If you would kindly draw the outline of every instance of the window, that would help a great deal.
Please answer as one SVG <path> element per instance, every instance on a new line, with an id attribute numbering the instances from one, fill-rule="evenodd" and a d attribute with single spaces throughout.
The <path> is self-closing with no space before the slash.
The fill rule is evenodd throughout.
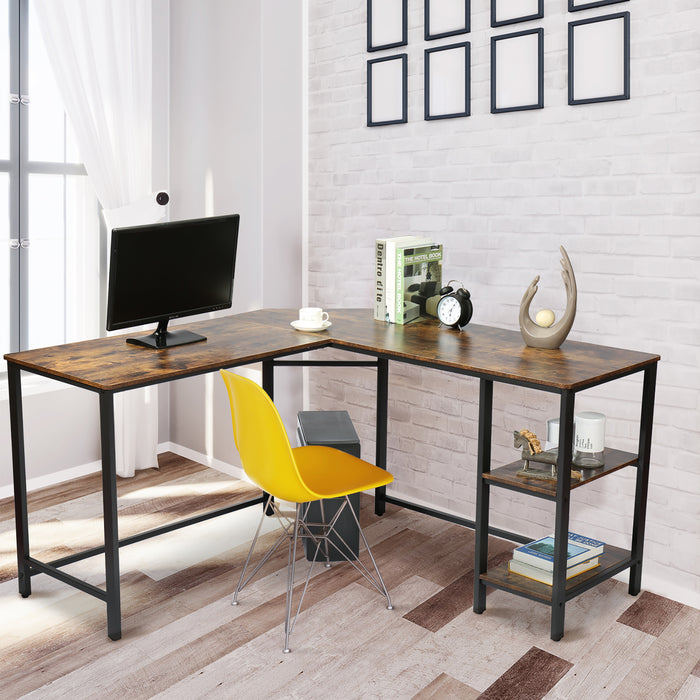
<path id="1" fill-rule="evenodd" d="M 71 126 L 66 117 L 34 12 L 32 0 L 0 0 L 0 33 L 9 38 L 0 49 L 0 92 L 11 97 L 0 113 L 0 270 L 0 353 L 58 344 L 95 336 L 99 333 L 100 285 L 100 223 L 99 206 L 76 148 Z"/>

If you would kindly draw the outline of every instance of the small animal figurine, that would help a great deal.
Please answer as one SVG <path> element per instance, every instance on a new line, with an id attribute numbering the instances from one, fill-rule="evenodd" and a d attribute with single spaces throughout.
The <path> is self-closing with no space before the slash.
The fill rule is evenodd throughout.
<path id="1" fill-rule="evenodd" d="M 558 448 L 543 451 L 539 440 L 534 433 L 526 429 L 514 432 L 514 447 L 522 448 L 521 458 L 523 462 L 523 468 L 516 472 L 518 476 L 533 478 L 553 480 L 557 480 L 557 470 Z M 580 480 L 581 472 L 572 470 L 571 475 L 572 479 Z M 532 468 L 531 463 L 539 465 L 549 465 L 549 468 Z"/>

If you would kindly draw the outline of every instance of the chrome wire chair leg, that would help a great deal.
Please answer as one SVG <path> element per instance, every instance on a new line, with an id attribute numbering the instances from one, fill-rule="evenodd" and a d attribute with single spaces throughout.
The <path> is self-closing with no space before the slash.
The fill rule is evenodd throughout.
<path id="1" fill-rule="evenodd" d="M 313 502 L 306 502 L 301 504 L 301 519 L 299 525 L 299 536 L 304 544 L 306 554 L 308 546 L 315 546 L 313 561 L 316 561 L 321 545 L 325 546 L 324 547 L 325 568 L 331 568 L 328 546 L 326 542 L 326 533 L 324 508 L 322 500 L 319 501 L 320 509 L 320 522 L 311 522 L 311 507 Z M 312 529 L 317 531 L 312 533 Z"/>
<path id="2" fill-rule="evenodd" d="M 351 564 L 380 595 L 384 596 L 387 602 L 387 609 L 393 609 L 388 591 L 382 578 L 368 542 L 360 525 L 358 517 L 354 510 L 350 501 L 349 496 L 345 496 L 343 502 L 326 526 L 323 533 L 315 536 L 310 533 L 306 523 L 302 521 L 301 525 L 315 542 L 318 538 L 317 551 L 321 540 L 328 546 L 332 546 L 342 557 L 346 561 Z M 375 571 L 376 578 L 365 565 L 359 556 L 355 557 L 353 550 L 335 527 L 345 508 L 349 509 L 355 522 Z"/>
<path id="3" fill-rule="evenodd" d="M 371 560 L 378 579 L 376 580 L 358 559 L 358 564 L 364 569 L 364 573 L 352 559 L 347 559 L 386 599 L 387 603 L 387 609 L 392 610 L 393 606 L 388 592 L 362 528 L 360 525 L 358 514 L 356 514 L 349 499 L 349 496 L 345 496 L 347 506 L 352 514 L 368 554 Z M 339 537 L 342 543 L 346 546 L 342 539 Z"/>
<path id="4" fill-rule="evenodd" d="M 388 591 L 382 578 L 375 559 L 348 496 L 345 496 L 345 500 L 332 517 L 329 523 L 325 523 L 325 515 L 321 505 L 321 533 L 313 533 L 310 528 L 317 526 L 307 522 L 305 504 L 296 504 L 294 522 L 284 516 L 275 502 L 270 499 L 268 505 L 274 512 L 280 522 L 283 532 L 250 574 L 246 578 L 246 572 L 264 521 L 266 509 L 263 513 L 251 545 L 232 603 L 238 605 L 237 597 L 239 593 L 285 540 L 288 544 L 287 586 L 285 608 L 285 622 L 284 626 L 285 638 L 283 651 L 288 654 L 291 650 L 289 642 L 304 600 L 309 584 L 313 568 L 323 547 L 326 566 L 329 566 L 329 547 L 333 547 L 347 561 L 386 599 L 387 609 L 393 609 Z M 335 528 L 336 524 L 344 508 L 349 508 L 373 566 L 376 576 L 366 567 L 359 557 L 355 558 L 351 548 Z M 292 611 L 296 556 L 299 539 L 308 537 L 315 545 L 313 558 L 309 565 L 305 580 L 293 618 Z M 340 545 L 330 538 L 333 533 Z"/>
<path id="5" fill-rule="evenodd" d="M 379 594 L 385 597 L 387 604 L 387 609 L 393 609 L 390 596 L 382 578 L 377 564 L 359 521 L 358 516 L 355 512 L 350 501 L 349 496 L 345 496 L 343 502 L 329 522 L 322 538 L 325 542 L 339 552 L 343 559 L 352 565 Z M 336 524 L 345 508 L 349 509 L 351 513 L 375 571 L 376 578 L 365 565 L 359 556 L 355 557 L 352 549 L 343 538 L 339 531 L 335 529 Z M 335 539 L 330 539 L 332 534 Z"/>
<path id="6" fill-rule="evenodd" d="M 312 533 L 306 520 L 307 509 L 304 508 L 304 504 L 297 504 L 297 517 L 295 521 L 293 534 L 289 538 L 289 550 L 286 608 L 285 621 L 285 638 L 284 653 L 290 653 L 289 641 L 302 607 L 309 584 L 314 565 L 317 561 L 322 544 L 326 543 L 326 556 L 328 558 L 327 533 L 319 534 Z M 309 538 L 315 544 L 314 555 L 308 567 L 305 580 L 293 618 L 291 614 L 293 598 L 296 552 L 300 538 Z M 330 527 L 331 528 L 337 518 L 335 515 Z"/>
<path id="7" fill-rule="evenodd" d="M 270 558 L 285 539 L 289 537 L 289 531 L 292 524 L 288 520 L 281 512 L 278 505 L 274 502 L 273 497 L 269 496 L 262 513 L 253 539 L 237 585 L 232 600 L 232 605 L 238 605 L 238 596 L 241 591 Z M 277 540 L 251 572 L 247 578 L 245 576 L 263 524 L 268 513 L 270 508 L 282 526 L 283 532 Z M 283 520 L 287 521 L 286 525 Z"/>
<path id="8" fill-rule="evenodd" d="M 286 608 L 285 611 L 285 640 L 283 652 L 290 653 L 289 641 L 291 634 L 298 612 L 292 623 L 291 618 L 292 596 L 293 593 L 296 553 L 298 541 L 299 529 L 299 525 L 301 514 L 301 504 L 297 504 L 293 531 L 293 535 L 290 539 L 288 553 L 287 582 Z M 301 608 L 301 600 L 298 607 Z"/>
<path id="9" fill-rule="evenodd" d="M 319 501 L 321 516 L 321 523 L 323 523 L 322 530 L 322 535 L 327 535 L 327 530 L 326 521 L 324 509 L 324 503 L 322 499 Z M 325 565 L 326 569 L 331 567 L 330 560 L 328 540 L 324 537 L 324 545 Z"/>

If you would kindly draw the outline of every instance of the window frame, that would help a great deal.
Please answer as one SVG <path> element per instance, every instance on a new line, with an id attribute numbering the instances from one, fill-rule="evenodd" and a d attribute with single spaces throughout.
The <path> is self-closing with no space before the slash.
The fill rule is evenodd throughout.
<path id="1" fill-rule="evenodd" d="M 30 0 L 8 0 L 9 27 L 10 115 L 10 160 L 0 160 L 0 172 L 7 172 L 9 176 L 8 198 L 9 220 L 10 272 L 9 277 L 10 292 L 9 325 L 9 353 L 28 349 L 31 318 L 29 309 L 30 287 L 32 283 L 28 259 L 31 247 L 31 239 L 29 233 L 29 176 L 37 174 L 63 177 L 65 190 L 65 179 L 70 176 L 88 176 L 84 164 L 67 161 L 64 153 L 64 162 L 29 160 L 29 109 L 31 105 L 31 95 L 29 81 L 29 4 Z M 100 215 L 100 250 L 104 247 L 106 232 Z M 63 212 L 63 230 L 67 228 L 65 206 Z M 67 118 L 64 113 L 64 135 Z M 3 366 L 1 374 L 5 374 Z"/>

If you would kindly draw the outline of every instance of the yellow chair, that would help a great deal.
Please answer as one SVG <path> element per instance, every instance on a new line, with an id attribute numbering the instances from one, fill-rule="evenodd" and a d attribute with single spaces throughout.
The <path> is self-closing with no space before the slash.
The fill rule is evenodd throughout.
<path id="1" fill-rule="evenodd" d="M 230 400 L 234 437 L 246 475 L 269 495 L 232 601 L 233 606 L 238 604 L 238 594 L 284 541 L 289 541 L 284 652 L 289 653 L 289 640 L 307 589 L 313 566 L 323 544 L 326 554 L 326 566 L 330 566 L 327 547 L 332 546 L 365 577 L 376 590 L 386 598 L 387 609 L 392 609 L 390 597 L 348 496 L 355 493 L 385 485 L 393 481 L 393 476 L 381 468 L 334 448 L 322 446 L 291 447 L 285 428 L 273 402 L 262 388 L 254 382 L 225 370 L 221 370 Z M 333 526 L 346 507 L 350 509 L 377 577 L 356 557 Z M 245 575 L 266 514 L 273 510 L 284 531 L 246 579 Z M 300 538 L 310 538 L 315 547 L 314 553 L 293 621 L 291 616 L 295 561 Z M 303 504 L 318 500 L 340 497 L 346 498 L 329 523 L 307 523 L 304 518 Z M 275 499 L 296 504 L 293 521 L 284 516 Z M 346 552 L 330 536 L 332 532 Z"/>

